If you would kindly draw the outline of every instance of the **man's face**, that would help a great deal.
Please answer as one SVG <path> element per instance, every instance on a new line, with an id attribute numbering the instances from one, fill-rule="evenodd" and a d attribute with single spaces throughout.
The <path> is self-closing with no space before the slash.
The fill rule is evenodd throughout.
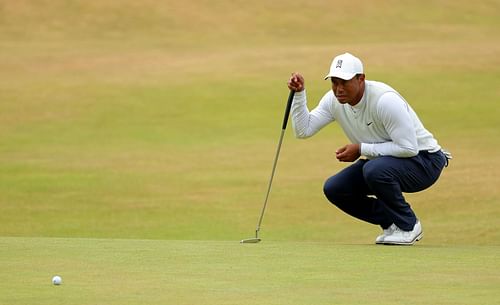
<path id="1" fill-rule="evenodd" d="M 332 90 L 338 101 L 342 104 L 348 103 L 352 106 L 356 105 L 361 99 L 364 92 L 364 88 L 365 74 L 359 74 L 349 80 L 344 80 L 340 78 L 333 77 L 331 78 L 332 86 Z"/>

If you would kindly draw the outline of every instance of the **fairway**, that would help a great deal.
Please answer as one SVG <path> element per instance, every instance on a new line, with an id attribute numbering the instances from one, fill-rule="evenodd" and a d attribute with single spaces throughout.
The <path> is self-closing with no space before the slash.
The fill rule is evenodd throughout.
<path id="1" fill-rule="evenodd" d="M 212 241 L 170 241 L 28 238 L 0 238 L 0 246 L 10 249 L 9 253 L 1 252 L 0 257 L 2 292 L 0 303 L 5 304 L 186 304 L 359 304 L 452 304 L 456 305 L 485 304 L 499 304 L 498 289 L 500 284 L 498 255 L 500 248 L 496 246 L 461 246 L 379 247 L 372 245 L 356 245 L 298 242 L 264 242 L 258 245 L 243 245 L 236 242 Z M 62 275 L 62 286 L 53 286 L 50 281 L 53 274 Z"/>
<path id="2" fill-rule="evenodd" d="M 0 2 L 0 282 L 0 304 L 341 304 L 500 304 L 500 127 L 500 34 L 500 1 L 376 1 L 359 3 L 345 0 L 283 1 L 175 1 L 131 0 L 49 1 L 22 0 Z M 334 56 L 348 51 L 363 60 L 367 79 L 382 81 L 396 88 L 417 112 L 424 125 L 454 157 L 437 183 L 425 192 L 405 195 L 423 224 L 424 238 L 413 247 L 386 247 L 372 245 L 381 228 L 348 217 L 323 198 L 323 181 L 346 166 L 335 159 L 335 150 L 348 143 L 339 126 L 333 123 L 309 140 L 296 140 L 289 124 L 285 135 L 261 232 L 262 244 L 239 245 L 241 239 L 253 237 L 270 175 L 288 93 L 286 82 L 293 71 L 305 75 L 309 109 L 315 106 L 331 85 L 323 79 Z M 57 288 L 49 282 L 58 273 L 64 282 Z"/>

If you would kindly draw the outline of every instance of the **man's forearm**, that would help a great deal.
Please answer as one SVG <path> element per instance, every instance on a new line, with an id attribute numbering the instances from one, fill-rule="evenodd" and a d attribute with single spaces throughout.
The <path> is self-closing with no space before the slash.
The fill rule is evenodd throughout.
<path id="1" fill-rule="evenodd" d="M 291 111 L 292 123 L 296 138 L 307 138 L 317 133 L 320 129 L 333 120 L 325 105 L 326 102 L 322 99 L 319 106 L 310 112 L 307 107 L 307 99 L 305 90 L 300 92 L 296 92 L 294 98 Z"/>

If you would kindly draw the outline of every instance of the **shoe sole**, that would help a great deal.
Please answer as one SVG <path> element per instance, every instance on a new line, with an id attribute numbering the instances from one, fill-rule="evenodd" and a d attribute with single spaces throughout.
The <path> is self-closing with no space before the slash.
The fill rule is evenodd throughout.
<path id="1" fill-rule="evenodd" d="M 420 241 L 423 237 L 423 232 L 421 232 L 413 241 L 409 242 L 389 242 L 383 241 L 376 244 L 391 245 L 406 245 L 408 246 L 413 245 L 416 243 L 414 242 Z"/>

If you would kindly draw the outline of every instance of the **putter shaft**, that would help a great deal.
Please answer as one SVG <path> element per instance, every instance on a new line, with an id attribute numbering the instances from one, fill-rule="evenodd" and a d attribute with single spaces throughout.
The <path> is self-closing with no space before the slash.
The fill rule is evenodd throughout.
<path id="1" fill-rule="evenodd" d="M 263 207 L 262 208 L 259 219 L 256 229 L 256 238 L 258 238 L 258 236 L 262 222 L 263 218 L 267 205 L 269 197 L 276 168 L 280 152 L 283 139 L 285 133 L 285 129 L 282 129 L 278 144 L 276 153 L 273 164 L 272 171 L 268 185 L 266 194 Z"/>
<path id="2" fill-rule="evenodd" d="M 262 208 L 257 225 L 255 233 L 255 238 L 246 239 L 241 241 L 241 243 L 256 243 L 261 241 L 259 234 L 264 215 L 267 205 L 275 172 L 283 140 L 293 99 L 295 92 L 296 91 L 290 90 L 285 111 L 281 132 L 274 160 L 271 174 L 267 189 L 263 207 Z"/>

